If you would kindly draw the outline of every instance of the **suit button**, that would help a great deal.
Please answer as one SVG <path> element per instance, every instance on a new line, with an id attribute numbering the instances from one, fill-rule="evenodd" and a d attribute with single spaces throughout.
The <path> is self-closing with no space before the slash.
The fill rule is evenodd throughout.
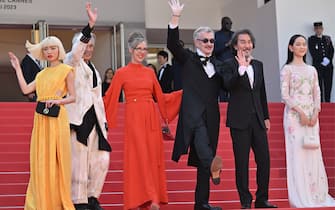
<path id="1" fill-rule="evenodd" d="M 135 98 L 134 101 L 135 102 L 138 100 Z"/>

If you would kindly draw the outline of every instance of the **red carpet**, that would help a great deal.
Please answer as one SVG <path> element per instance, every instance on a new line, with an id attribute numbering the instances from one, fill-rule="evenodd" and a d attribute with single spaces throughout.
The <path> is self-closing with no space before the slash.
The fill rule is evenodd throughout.
<path id="1" fill-rule="evenodd" d="M 34 103 L 11 103 L 0 103 L 0 210 L 5 209 L 23 209 L 26 188 L 29 177 L 29 149 L 30 137 L 33 121 L 33 116 L 35 105 Z M 271 131 L 269 135 L 269 141 L 271 158 L 270 201 L 283 209 L 289 208 L 287 197 L 286 176 L 284 135 L 282 125 L 282 121 L 283 105 L 279 103 L 270 103 Z M 195 182 L 195 169 L 186 166 L 186 156 L 178 164 L 170 160 L 173 145 L 173 141 L 165 141 L 165 148 L 169 197 L 169 205 L 162 206 L 161 210 L 192 210 L 193 206 Z M 218 149 L 218 154 L 222 156 L 224 167 L 222 175 L 222 183 L 218 186 L 212 186 L 212 190 L 210 199 L 212 204 L 220 206 L 224 209 L 240 209 L 239 200 L 235 185 L 234 172 L 234 164 L 231 141 L 229 134 L 229 130 L 225 127 L 225 123 L 226 104 L 221 104 L 222 115 L 221 122 L 220 139 Z M 111 159 L 110 170 L 100 200 L 105 210 L 122 210 L 122 169 L 123 129 L 122 125 L 124 108 L 122 104 L 119 115 L 120 127 L 110 130 L 109 140 L 112 144 L 113 150 L 111 154 Z M 323 104 L 320 116 L 322 150 L 329 180 L 330 193 L 335 197 L 335 104 Z M 252 153 L 251 155 L 250 166 L 250 187 L 254 193 L 256 188 L 255 177 L 255 166 Z M 170 124 L 173 131 L 175 130 L 176 120 Z M 335 209 L 333 208 L 308 208 L 311 209 Z"/>

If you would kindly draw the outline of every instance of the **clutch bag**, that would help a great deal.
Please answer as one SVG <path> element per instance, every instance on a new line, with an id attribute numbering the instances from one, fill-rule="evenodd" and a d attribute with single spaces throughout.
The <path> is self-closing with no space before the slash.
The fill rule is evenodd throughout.
<path id="1" fill-rule="evenodd" d="M 54 105 L 51 107 L 47 107 L 45 102 L 38 102 L 36 108 L 36 112 L 43 115 L 51 117 L 58 117 L 60 109 L 60 106 L 58 105 Z"/>
<path id="2" fill-rule="evenodd" d="M 172 134 L 168 126 L 166 125 L 162 127 L 162 131 L 163 139 L 166 140 L 174 140 L 174 136 Z"/>
<path id="3" fill-rule="evenodd" d="M 315 125 L 314 127 L 307 127 L 306 125 L 305 130 L 305 132 L 303 138 L 303 148 L 308 149 L 318 149 L 320 146 L 320 139 L 317 135 L 315 129 L 316 129 Z"/>
<path id="4" fill-rule="evenodd" d="M 318 141 L 318 139 L 314 136 L 304 136 L 303 139 L 303 147 L 306 149 L 316 149 L 320 147 L 320 141 Z"/>

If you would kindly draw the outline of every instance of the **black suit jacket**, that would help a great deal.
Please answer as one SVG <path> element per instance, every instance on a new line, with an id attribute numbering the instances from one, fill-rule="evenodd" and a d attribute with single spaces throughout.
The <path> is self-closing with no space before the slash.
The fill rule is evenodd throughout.
<path id="1" fill-rule="evenodd" d="M 169 64 L 166 64 L 164 67 L 164 71 L 160 81 L 159 78 L 160 72 L 162 69 L 159 70 L 157 77 L 159 81 L 159 83 L 164 94 L 165 93 L 169 93 L 173 91 L 173 85 L 174 75 L 173 70 Z"/>
<path id="2" fill-rule="evenodd" d="M 175 141 L 172 158 L 174 161 L 178 161 L 182 154 L 187 154 L 189 146 L 190 148 L 190 152 L 188 164 L 194 166 L 198 166 L 199 160 L 191 143 L 194 137 L 195 128 L 204 124 L 206 125 L 210 141 L 210 145 L 215 156 L 218 141 L 220 117 L 218 101 L 219 91 L 223 84 L 222 78 L 217 72 L 222 68 L 222 62 L 215 59 L 211 60 L 217 73 L 213 77 L 209 78 L 208 77 L 199 58 L 195 53 L 183 48 L 179 43 L 179 32 L 178 28 L 172 29 L 168 28 L 168 34 L 167 47 L 181 66 L 183 87 L 183 93 L 177 128 Z"/>
<path id="3" fill-rule="evenodd" d="M 313 66 L 314 66 L 319 70 L 326 68 L 333 68 L 333 64 L 332 62 L 334 54 L 334 48 L 330 37 L 325 35 L 324 35 L 320 38 L 319 39 L 318 37 L 314 35 L 308 38 L 308 45 L 309 51 L 312 57 L 313 62 Z M 323 57 L 327 57 L 330 61 L 330 63 L 325 67 L 322 66 L 321 63 L 323 61 Z"/>
<path id="4" fill-rule="evenodd" d="M 33 60 L 32 59 L 29 55 L 27 55 L 22 59 L 21 63 L 21 67 L 23 72 L 23 75 L 27 83 L 28 84 L 33 81 L 34 81 L 37 74 L 41 69 L 39 65 Z"/>
<path id="5" fill-rule="evenodd" d="M 244 129 L 248 127 L 249 122 L 253 112 L 256 112 L 258 120 L 261 126 L 265 128 L 264 120 L 269 119 L 269 115 L 265 87 L 263 71 L 263 66 L 262 62 L 253 59 L 251 62 L 254 72 L 254 83 L 253 88 L 251 88 L 248 76 L 246 72 L 243 76 L 239 76 L 238 69 L 239 66 L 237 60 L 233 58 L 224 62 L 224 69 L 223 73 L 224 85 L 226 89 L 230 92 L 230 99 L 228 104 L 227 113 L 227 119 L 226 123 L 227 127 L 240 129 Z"/>
<path id="6" fill-rule="evenodd" d="M 35 80 L 35 78 L 38 72 L 40 72 L 41 68 L 29 55 L 27 55 L 22 59 L 21 64 L 21 66 L 25 80 L 27 83 L 28 84 Z M 33 98 L 29 98 L 29 101 L 36 101 L 37 97 L 36 94 Z M 37 93 L 35 92 L 34 92 L 35 94 Z"/>

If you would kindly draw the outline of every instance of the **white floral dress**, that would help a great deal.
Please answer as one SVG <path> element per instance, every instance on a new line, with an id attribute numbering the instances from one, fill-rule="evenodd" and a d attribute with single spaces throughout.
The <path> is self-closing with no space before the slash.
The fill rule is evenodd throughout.
<path id="1" fill-rule="evenodd" d="M 282 98 L 285 104 L 284 115 L 284 126 L 286 150 L 288 196 L 291 207 L 310 207 L 335 206 L 335 201 L 328 193 L 328 181 L 322 157 L 321 148 L 315 149 L 304 149 L 302 144 L 304 135 L 314 135 L 319 141 L 319 122 L 313 127 L 309 127 L 301 126 L 298 113 L 291 108 L 296 106 L 300 107 L 309 118 L 312 114 L 314 109 L 321 110 L 320 101 L 320 90 L 318 82 L 317 73 L 316 69 L 312 66 L 308 65 L 285 65 L 281 71 L 281 90 Z"/>

